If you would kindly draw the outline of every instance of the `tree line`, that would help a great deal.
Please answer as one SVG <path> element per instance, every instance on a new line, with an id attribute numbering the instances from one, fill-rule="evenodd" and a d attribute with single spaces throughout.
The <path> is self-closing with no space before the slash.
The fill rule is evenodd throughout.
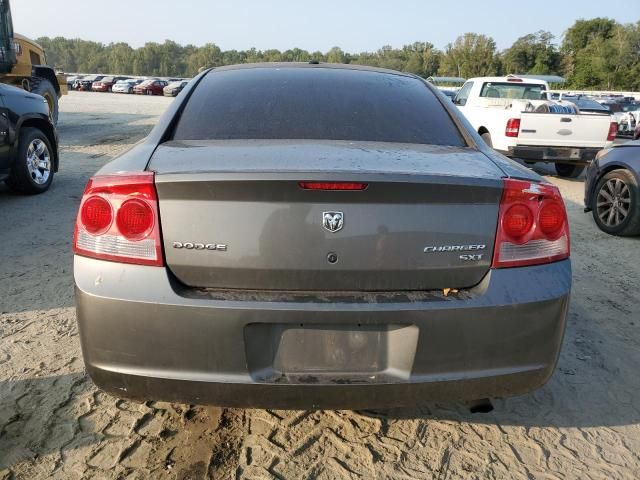
<path id="1" fill-rule="evenodd" d="M 559 45 L 551 33 L 544 31 L 528 34 L 519 38 L 507 49 L 498 52 L 495 41 L 490 36 L 474 33 L 465 33 L 441 50 L 428 42 L 418 42 L 398 48 L 385 46 L 374 52 L 349 53 L 336 46 L 327 52 L 311 52 L 297 48 L 282 51 L 274 49 L 224 50 L 212 42 L 199 47 L 192 45 L 184 46 L 170 40 L 160 43 L 150 42 L 139 48 L 134 48 L 123 42 L 106 44 L 78 39 L 41 37 L 37 40 L 45 49 L 49 64 L 67 72 L 111 73 L 147 76 L 192 77 L 204 68 L 250 62 L 306 62 L 314 59 L 323 62 L 355 64 L 387 68 L 413 73 L 426 78 L 430 76 L 468 77 L 513 74 L 551 74 L 566 77 L 568 88 L 640 91 L 640 21 L 634 24 L 621 24 L 607 17 L 587 20 L 578 20 L 564 34 Z"/>

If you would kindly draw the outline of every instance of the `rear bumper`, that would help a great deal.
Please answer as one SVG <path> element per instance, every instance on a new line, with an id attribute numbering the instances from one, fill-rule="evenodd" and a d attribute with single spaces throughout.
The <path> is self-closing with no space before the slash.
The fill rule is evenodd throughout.
<path id="1" fill-rule="evenodd" d="M 328 301 L 304 295 L 268 299 L 256 294 L 198 294 L 175 283 L 165 268 L 133 266 L 75 257 L 75 274 L 77 313 L 85 364 L 96 385 L 118 396 L 142 400 L 148 399 L 231 406 L 278 408 L 363 408 L 419 405 L 426 402 L 501 397 L 527 393 L 543 385 L 553 373 L 563 337 L 571 283 L 570 261 L 541 266 L 491 271 L 477 287 L 462 294 L 449 296 L 429 295 L 387 297 L 383 295 L 370 300 L 337 299 Z M 375 344 L 383 355 L 374 355 L 365 346 Z M 333 365 L 330 370 L 316 362 L 318 358 Z"/>
<path id="2" fill-rule="evenodd" d="M 587 165 L 593 160 L 600 149 L 596 148 L 568 147 L 527 146 L 509 147 L 508 152 L 503 152 L 510 157 L 530 161 L 552 162 L 573 163 L 583 165 Z"/>

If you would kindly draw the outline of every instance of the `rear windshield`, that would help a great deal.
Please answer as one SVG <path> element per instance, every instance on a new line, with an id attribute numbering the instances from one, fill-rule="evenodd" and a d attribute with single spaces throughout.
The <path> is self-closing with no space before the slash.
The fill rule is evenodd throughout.
<path id="1" fill-rule="evenodd" d="M 174 133 L 175 140 L 288 139 L 372 141 L 464 146 L 464 142 L 459 131 L 438 99 L 421 81 L 407 76 L 345 69 L 284 67 L 280 68 L 254 68 L 211 72 L 202 79 L 185 107 Z"/>
<path id="2" fill-rule="evenodd" d="M 508 82 L 507 83 L 491 82 L 486 82 L 483 86 L 479 97 L 494 98 L 521 99 L 534 100 L 546 99 L 546 89 L 544 85 L 538 84 L 528 84 Z"/>

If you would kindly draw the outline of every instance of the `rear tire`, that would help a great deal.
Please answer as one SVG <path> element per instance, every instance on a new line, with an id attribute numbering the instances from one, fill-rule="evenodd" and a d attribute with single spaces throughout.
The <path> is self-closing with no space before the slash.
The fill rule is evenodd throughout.
<path id="1" fill-rule="evenodd" d="M 640 189 L 634 175 L 626 170 L 614 170 L 604 175 L 598 182 L 594 191 L 594 196 L 592 213 L 594 220 L 599 228 L 607 234 L 619 236 L 632 236 L 640 234 Z"/>
<path id="2" fill-rule="evenodd" d="M 29 127 L 23 127 L 20 132 L 17 150 L 17 155 L 12 165 L 10 174 L 6 181 L 7 186 L 16 192 L 26 194 L 39 194 L 48 190 L 54 177 L 54 162 L 53 151 L 48 138 L 40 129 Z"/>
<path id="3" fill-rule="evenodd" d="M 58 122 L 59 109 L 58 102 L 58 96 L 54 87 L 50 81 L 41 77 L 33 77 L 31 81 L 31 92 L 43 96 L 47 102 L 50 111 L 49 115 L 51 120 L 54 125 Z"/>
<path id="4" fill-rule="evenodd" d="M 581 165 L 570 164 L 566 163 L 555 163 L 555 169 L 558 175 L 558 176 L 568 178 L 578 178 L 583 171 L 585 167 Z"/>
<path id="5" fill-rule="evenodd" d="M 481 137 L 486 144 L 490 147 L 492 148 L 492 144 L 491 135 L 487 132 L 481 134 Z"/>

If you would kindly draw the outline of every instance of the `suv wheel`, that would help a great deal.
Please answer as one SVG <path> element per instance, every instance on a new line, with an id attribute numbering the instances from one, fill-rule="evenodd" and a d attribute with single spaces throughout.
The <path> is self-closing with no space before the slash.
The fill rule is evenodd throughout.
<path id="1" fill-rule="evenodd" d="M 54 174 L 54 164 L 53 151 L 46 135 L 37 128 L 26 127 L 21 130 L 17 150 L 17 155 L 13 163 L 10 174 L 6 182 L 9 187 L 15 191 L 26 194 L 39 194 L 48 190 L 52 182 Z"/>
<path id="2" fill-rule="evenodd" d="M 595 222 L 602 231 L 611 235 L 630 236 L 640 234 L 640 190 L 634 176 L 628 170 L 615 170 L 604 175 L 597 183 L 594 196 L 593 215 Z"/>
<path id="3" fill-rule="evenodd" d="M 578 165 L 566 163 L 555 163 L 555 169 L 557 173 L 560 177 L 571 178 L 578 178 L 583 171 L 585 167 L 581 165 Z"/>

